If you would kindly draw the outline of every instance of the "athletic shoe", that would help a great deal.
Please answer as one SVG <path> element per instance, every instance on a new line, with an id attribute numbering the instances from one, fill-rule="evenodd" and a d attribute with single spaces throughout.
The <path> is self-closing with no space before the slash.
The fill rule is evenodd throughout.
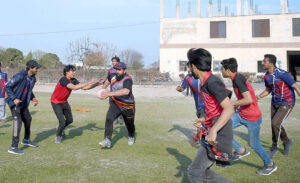
<path id="1" fill-rule="evenodd" d="M 62 137 L 58 136 L 56 136 L 55 141 L 55 143 L 60 144 L 62 143 Z"/>
<path id="2" fill-rule="evenodd" d="M 23 145 L 31 147 L 38 147 L 38 145 L 30 140 L 23 139 L 21 143 Z"/>
<path id="3" fill-rule="evenodd" d="M 100 142 L 99 141 L 99 145 L 103 146 L 104 147 L 110 148 L 111 146 L 111 140 L 110 140 L 107 138 L 106 138 Z"/>
<path id="4" fill-rule="evenodd" d="M 269 175 L 273 173 L 273 172 L 277 170 L 277 167 L 273 161 L 273 165 L 272 166 L 268 166 L 266 165 L 261 168 L 261 169 L 256 172 L 257 174 L 262 175 Z"/>
<path id="5" fill-rule="evenodd" d="M 10 153 L 15 154 L 22 155 L 25 153 L 17 147 L 10 147 L 8 151 Z"/>
<path id="6" fill-rule="evenodd" d="M 133 137 L 128 137 L 128 145 L 130 145 L 130 146 L 134 144 L 135 142 L 135 138 Z"/>
<path id="7" fill-rule="evenodd" d="M 232 161 L 236 161 L 243 157 L 248 156 L 246 155 L 250 155 L 250 149 L 249 151 L 246 147 L 244 152 L 240 154 L 236 151 L 234 152 L 232 158 L 231 159 Z"/>
<path id="8" fill-rule="evenodd" d="M 276 147 L 271 147 L 269 151 L 269 154 L 270 158 L 274 158 L 272 157 L 275 156 L 276 152 L 277 154 L 278 148 Z"/>
<path id="9" fill-rule="evenodd" d="M 292 144 L 293 146 L 294 141 L 290 139 L 287 144 L 284 144 L 284 149 L 283 153 L 284 155 L 288 155 L 290 151 Z"/>

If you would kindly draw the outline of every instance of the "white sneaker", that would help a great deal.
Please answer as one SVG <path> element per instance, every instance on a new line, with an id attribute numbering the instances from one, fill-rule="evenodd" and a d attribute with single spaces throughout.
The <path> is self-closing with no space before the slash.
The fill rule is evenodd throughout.
<path id="1" fill-rule="evenodd" d="M 130 146 L 134 144 L 135 142 L 135 138 L 133 137 L 128 137 L 128 145 L 130 145 Z"/>
<path id="2" fill-rule="evenodd" d="M 111 146 L 111 140 L 110 140 L 107 138 L 105 138 L 105 139 L 99 142 L 99 146 L 100 145 L 104 147 L 110 148 Z"/>

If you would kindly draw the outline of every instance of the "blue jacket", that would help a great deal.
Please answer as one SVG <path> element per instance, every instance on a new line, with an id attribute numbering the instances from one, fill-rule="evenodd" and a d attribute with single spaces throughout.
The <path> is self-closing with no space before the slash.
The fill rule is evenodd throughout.
<path id="1" fill-rule="evenodd" d="M 5 100 L 7 104 L 11 107 L 13 107 L 15 106 L 14 101 L 16 99 L 20 99 L 24 90 L 26 86 L 26 82 L 28 74 L 28 72 L 24 70 L 21 70 L 19 73 L 15 74 L 11 80 L 7 83 L 5 87 L 7 95 L 7 97 Z M 26 101 L 22 101 L 25 102 L 26 102 L 26 106 L 27 108 L 29 104 L 31 99 L 35 98 L 34 94 L 33 94 L 32 90 L 35 84 L 36 80 L 35 76 L 31 76 L 32 81 L 33 79 L 32 85 L 28 90 Z"/>

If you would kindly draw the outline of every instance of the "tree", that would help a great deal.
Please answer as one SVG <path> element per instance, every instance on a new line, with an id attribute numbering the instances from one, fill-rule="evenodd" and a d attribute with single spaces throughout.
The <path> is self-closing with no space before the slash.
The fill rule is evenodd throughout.
<path id="1" fill-rule="evenodd" d="M 86 65 L 89 66 L 96 66 L 105 65 L 106 60 L 105 59 L 102 53 L 103 52 L 98 51 L 96 52 L 94 52 L 87 56 L 85 62 Z"/>
<path id="2" fill-rule="evenodd" d="M 143 55 L 139 52 L 135 50 L 131 49 L 128 49 L 121 51 L 120 55 L 121 61 L 125 62 L 129 70 L 130 69 L 136 70 L 140 69 L 143 69 L 144 65 L 143 61 Z"/>
<path id="3" fill-rule="evenodd" d="M 43 67 L 50 68 L 55 68 L 59 66 L 63 65 L 59 58 L 56 54 L 50 53 L 45 54 L 39 61 L 38 59 L 38 63 L 42 65 Z"/>
<path id="4" fill-rule="evenodd" d="M 33 59 L 37 61 L 41 59 L 45 54 L 48 54 L 46 52 L 39 50 L 37 50 L 33 52 L 32 55 L 32 59 Z"/>
<path id="5" fill-rule="evenodd" d="M 153 62 L 150 66 L 150 69 L 153 70 L 159 70 L 159 61 L 155 61 L 157 62 Z"/>
<path id="6" fill-rule="evenodd" d="M 24 62 L 26 62 L 33 59 L 33 55 L 31 51 L 27 54 L 27 55 L 24 60 L 26 61 Z"/>
<path id="7" fill-rule="evenodd" d="M 13 48 L 10 48 L 6 49 L 2 56 L 2 60 L 3 64 L 4 64 L 10 67 L 17 67 L 25 65 L 23 54 L 20 50 Z"/>
<path id="8" fill-rule="evenodd" d="M 86 57 L 90 55 L 92 52 L 92 44 L 89 37 L 84 37 L 69 43 L 69 47 L 67 49 L 67 60 L 70 62 L 74 63 L 78 62 L 82 63 L 84 70 L 86 67 L 86 62 L 85 64 L 86 58 Z"/>
<path id="9" fill-rule="evenodd" d="M 100 53 L 101 53 L 104 62 L 103 63 L 106 68 L 106 65 L 110 65 L 111 61 L 111 58 L 115 56 L 117 52 L 117 47 L 111 44 L 107 43 L 100 42 L 98 43 L 93 43 L 94 47 L 95 45 L 95 50 Z"/>
<path id="10" fill-rule="evenodd" d="M 2 59 L 2 58 L 5 52 L 5 49 L 2 47 L 0 47 L 0 62 L 4 61 Z"/>

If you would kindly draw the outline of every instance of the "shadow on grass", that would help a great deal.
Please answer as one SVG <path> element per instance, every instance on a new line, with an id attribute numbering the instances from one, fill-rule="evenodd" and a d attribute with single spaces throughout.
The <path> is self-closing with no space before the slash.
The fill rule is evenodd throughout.
<path id="1" fill-rule="evenodd" d="M 0 136 L 4 135 L 6 133 L 0 133 Z"/>
<path id="2" fill-rule="evenodd" d="M 8 122 L 12 121 L 12 116 L 9 116 L 6 118 L 6 122 Z M 37 110 L 32 111 L 30 112 L 31 116 L 36 114 L 37 112 Z"/>
<path id="3" fill-rule="evenodd" d="M 70 130 L 68 135 L 65 136 L 67 137 L 63 140 L 73 139 L 72 138 L 79 136 L 81 136 L 85 130 L 94 131 L 102 130 L 105 128 L 102 128 L 96 127 L 96 123 L 90 123 L 86 125 L 81 127 L 75 128 Z M 68 126 L 67 128 L 69 128 Z"/>
<path id="4" fill-rule="evenodd" d="M 180 153 L 177 149 L 171 148 L 167 148 L 165 149 L 169 152 L 168 153 L 174 156 L 180 164 L 178 167 L 175 167 L 178 169 L 178 173 L 174 175 L 174 176 L 178 178 L 182 177 L 182 179 L 181 183 L 187 183 L 189 182 L 187 174 L 187 170 L 188 166 L 192 163 L 192 160 L 188 157 L 185 155 Z"/>
<path id="5" fill-rule="evenodd" d="M 51 136 L 55 135 L 57 130 L 57 128 L 54 128 L 44 131 L 41 132 L 36 135 L 35 139 L 31 140 L 34 142 L 38 144 L 40 142 L 45 140 Z M 23 150 L 27 148 L 29 147 L 25 146 L 19 149 Z M 20 138 L 20 141 L 22 141 L 22 138 Z M 53 140 L 54 142 L 54 137 Z"/>
<path id="6" fill-rule="evenodd" d="M 236 164 L 244 164 L 248 166 L 253 167 L 258 169 L 262 167 L 260 166 L 259 165 L 247 162 L 240 159 L 241 160 L 235 161 L 231 161 L 231 166 L 235 165 Z"/>
<path id="7" fill-rule="evenodd" d="M 179 125 L 173 125 L 173 129 L 172 127 L 168 132 L 173 132 L 171 131 L 177 130 L 184 134 L 188 139 L 192 138 L 193 136 L 193 132 L 190 128 L 186 128 L 182 127 Z"/>
<path id="8" fill-rule="evenodd" d="M 0 128 L 4 128 L 12 126 L 10 124 L 6 124 L 1 126 L 0 127 Z"/>

